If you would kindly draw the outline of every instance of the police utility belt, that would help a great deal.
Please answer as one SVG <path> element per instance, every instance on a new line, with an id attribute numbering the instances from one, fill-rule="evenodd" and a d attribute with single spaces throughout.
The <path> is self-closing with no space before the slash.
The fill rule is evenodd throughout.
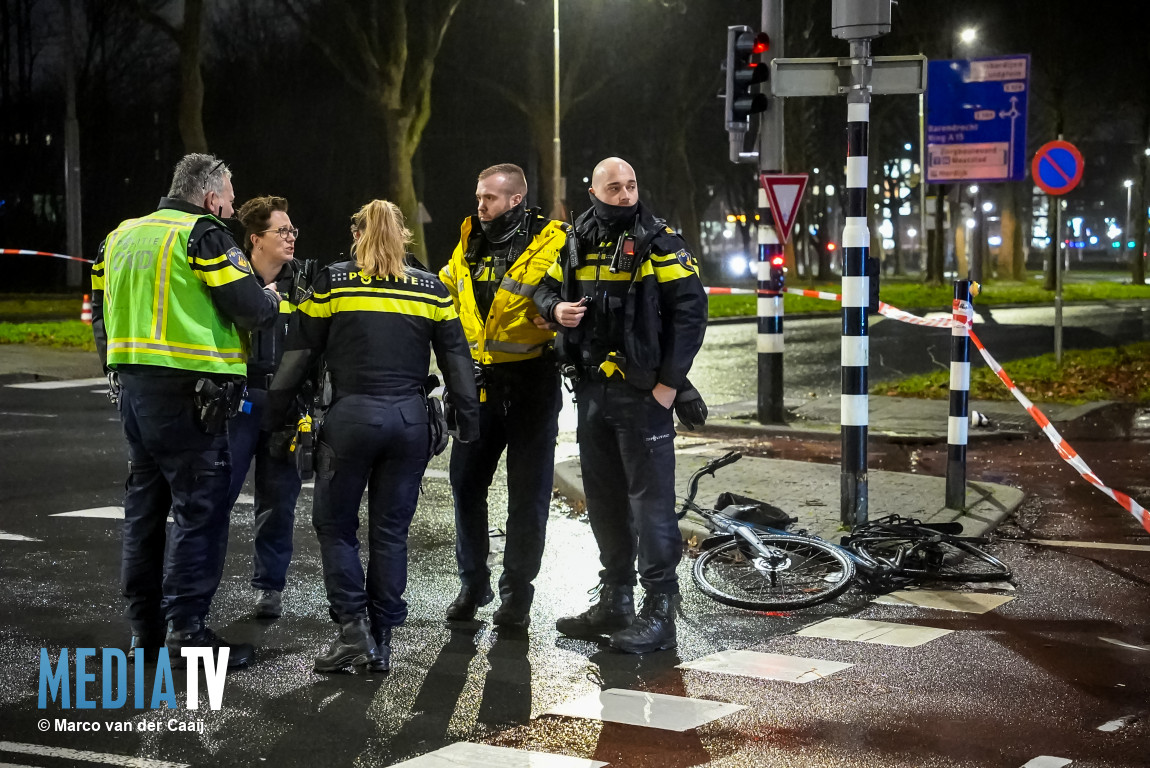
<path id="1" fill-rule="evenodd" d="M 244 382 L 234 381 L 219 383 L 209 378 L 202 378 L 196 381 L 194 399 L 196 407 L 197 424 L 204 433 L 214 435 L 222 434 L 225 430 L 227 420 L 237 414 L 246 403 L 243 397 L 244 391 Z"/>

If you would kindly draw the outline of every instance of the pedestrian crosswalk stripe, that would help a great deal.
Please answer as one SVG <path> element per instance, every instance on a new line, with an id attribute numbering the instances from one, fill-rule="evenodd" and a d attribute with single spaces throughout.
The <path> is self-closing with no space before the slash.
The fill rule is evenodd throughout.
<path id="1" fill-rule="evenodd" d="M 854 666 L 849 663 L 740 650 L 726 650 L 678 665 L 679 668 L 772 680 L 778 680 L 797 683 L 806 683 L 821 679 Z"/>
<path id="2" fill-rule="evenodd" d="M 91 518 L 114 519 L 124 519 L 124 508 L 121 506 L 108 506 L 61 513 L 50 515 L 54 517 L 72 517 Z"/>
<path id="3" fill-rule="evenodd" d="M 609 763 L 596 760 L 466 742 L 458 742 L 437 750 L 397 764 L 393 768 L 602 768 Z"/>
<path id="4" fill-rule="evenodd" d="M 79 761 L 134 768 L 190 768 L 189 764 L 168 762 L 160 760 L 48 746 L 0 741 L 0 751 L 68 760 L 74 763 Z"/>
<path id="5" fill-rule="evenodd" d="M 424 474 L 424 478 L 441 479 L 449 479 L 449 474 L 446 470 L 431 469 L 427 469 Z"/>
<path id="6" fill-rule="evenodd" d="M 887 622 L 842 618 L 831 618 L 806 627 L 795 634 L 799 636 L 851 641 L 902 647 L 916 647 L 951 633 L 953 630 L 941 629 Z"/>
<path id="7" fill-rule="evenodd" d="M 17 534 L 13 534 L 0 531 L 0 540 L 37 542 L 42 541 L 41 539 L 29 537 Z"/>
<path id="8" fill-rule="evenodd" d="M 106 380 L 104 377 L 92 378 L 72 380 L 42 381 L 12 384 L 5 385 L 11 388 L 39 390 L 49 390 L 84 387 L 89 387 L 101 384 L 106 384 Z"/>
<path id="9" fill-rule="evenodd" d="M 14 412 L 0 411 L 0 416 L 10 417 L 33 418 L 57 418 L 58 414 L 46 414 L 22 412 Z"/>
<path id="10" fill-rule="evenodd" d="M 1014 596 L 983 593 L 971 593 L 943 590 L 901 590 L 874 598 L 873 602 L 880 604 L 911 606 L 977 614 L 984 614 L 1016 598 Z"/>
<path id="11" fill-rule="evenodd" d="M 1062 768 L 1065 766 L 1070 765 L 1073 761 L 1069 759 L 1049 756 L 1040 756 L 1032 759 L 1022 766 L 1022 768 Z"/>
<path id="12" fill-rule="evenodd" d="M 746 706 L 708 700 L 622 689 L 608 689 L 557 705 L 546 712 L 548 714 L 626 724 L 681 732 L 699 727 L 707 723 L 742 710 Z"/>

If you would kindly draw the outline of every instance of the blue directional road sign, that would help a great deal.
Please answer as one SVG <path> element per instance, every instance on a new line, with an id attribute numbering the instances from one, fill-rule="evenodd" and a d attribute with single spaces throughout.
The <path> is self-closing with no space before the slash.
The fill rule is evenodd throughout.
<path id="1" fill-rule="evenodd" d="M 1026 175 L 1027 100 L 1030 67 L 1030 55 L 966 60 L 929 61 L 926 97 L 926 180 L 930 183 L 961 181 L 993 182 L 1023 180 Z"/>

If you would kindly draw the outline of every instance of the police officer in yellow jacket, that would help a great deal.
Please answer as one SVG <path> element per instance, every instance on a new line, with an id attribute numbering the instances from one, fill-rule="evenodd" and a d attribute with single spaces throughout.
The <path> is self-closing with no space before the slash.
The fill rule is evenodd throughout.
<path id="1" fill-rule="evenodd" d="M 557 342 L 561 355 L 576 367 L 580 458 L 589 520 L 599 548 L 602 567 L 597 602 L 581 615 L 559 619 L 557 629 L 568 636 L 610 635 L 611 647 L 634 654 L 675 647 L 674 614 L 679 600 L 676 570 L 683 549 L 675 515 L 673 406 L 679 393 L 688 386 L 686 377 L 704 338 L 708 300 L 683 239 L 641 204 L 634 169 L 620 158 L 607 158 L 594 169 L 591 192 L 593 206 L 575 222 L 575 245 L 551 269 L 534 296 L 542 316 L 562 325 Z M 634 613 L 633 594 L 638 558 L 638 577 L 645 591 L 641 611 Z"/>
<path id="2" fill-rule="evenodd" d="M 280 299 L 274 283 L 262 288 L 252 274 L 252 268 L 220 219 L 232 216 L 234 194 L 227 165 L 209 154 L 189 154 L 177 163 L 170 191 L 153 214 L 123 222 L 104 242 L 92 271 L 94 335 L 102 362 L 119 379 L 121 420 L 129 448 L 130 474 L 126 485 L 121 582 L 133 635 L 132 646 L 150 654 L 165 643 L 174 661 L 181 661 L 181 648 L 229 646 L 206 626 L 206 615 L 221 578 L 228 525 L 229 462 L 227 420 L 238 404 L 247 362 L 248 330 L 271 324 L 277 315 Z M 230 644 L 229 667 L 250 662 L 254 651 L 248 644 Z M 175 523 L 167 530 L 169 511 Z"/>
<path id="3" fill-rule="evenodd" d="M 456 522 L 456 554 L 462 589 L 446 611 L 450 620 L 469 620 L 494 598 L 490 583 L 488 491 L 501 456 L 506 448 L 508 501 L 505 548 L 499 586 L 501 604 L 492 617 L 495 625 L 526 628 L 534 592 L 533 581 L 539 572 L 552 487 L 555 444 L 561 399 L 559 376 L 551 352 L 554 335 L 551 324 L 540 317 L 532 299 L 537 286 L 566 243 L 567 226 L 526 208 L 527 187 L 521 167 L 502 163 L 479 173 L 476 191 L 477 214 L 463 221 L 460 239 L 448 263 L 439 273 L 459 312 L 475 364 L 481 392 L 479 441 L 453 445 L 450 467 Z"/>

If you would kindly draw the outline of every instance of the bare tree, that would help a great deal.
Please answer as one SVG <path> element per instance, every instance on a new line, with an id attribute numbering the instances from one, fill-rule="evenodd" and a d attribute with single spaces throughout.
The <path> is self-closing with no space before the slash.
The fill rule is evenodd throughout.
<path id="1" fill-rule="evenodd" d="M 180 92 L 178 114 L 178 125 L 185 152 L 208 152 L 208 145 L 203 120 L 204 83 L 202 73 L 204 16 L 208 0 L 183 0 L 181 21 L 178 26 L 167 18 L 163 12 L 171 5 L 170 0 L 155 2 L 148 0 L 136 0 L 138 12 L 144 20 L 164 33 L 176 44 L 179 52 L 179 74 Z"/>
<path id="2" fill-rule="evenodd" d="M 301 0 L 280 0 L 280 4 L 299 25 L 307 36 L 352 88 L 363 95 L 380 126 L 387 156 L 386 195 L 399 205 L 415 238 L 413 248 L 417 257 L 427 264 L 427 254 L 414 179 L 413 160 L 431 113 L 431 84 L 435 63 L 445 32 L 461 0 L 334 0 L 322 3 L 306 3 Z"/>

